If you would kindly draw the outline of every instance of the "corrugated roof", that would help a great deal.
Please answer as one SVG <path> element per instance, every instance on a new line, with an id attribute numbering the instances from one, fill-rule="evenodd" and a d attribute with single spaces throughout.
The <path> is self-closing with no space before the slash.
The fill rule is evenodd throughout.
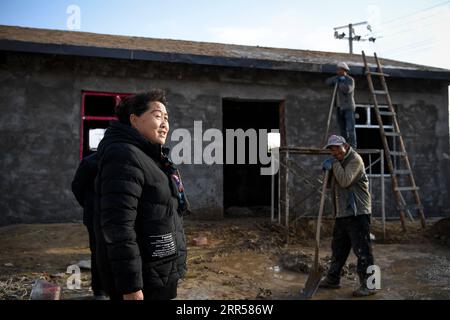
<path id="1" fill-rule="evenodd" d="M 340 53 L 289 49 L 214 43 L 126 36 L 110 35 L 82 32 L 29 28 L 9 26 L 0 26 L 0 49 L 5 50 L 77 55 L 144 60 L 191 63 L 284 70 L 321 72 L 333 72 L 332 68 L 339 61 L 346 61 L 355 73 L 362 72 L 362 60 L 361 55 Z M 432 78 L 450 80 L 450 70 L 431 67 L 386 59 L 381 59 L 384 68 L 394 72 L 393 76 L 424 78 Z M 373 58 L 369 56 L 369 62 L 375 67 Z"/>

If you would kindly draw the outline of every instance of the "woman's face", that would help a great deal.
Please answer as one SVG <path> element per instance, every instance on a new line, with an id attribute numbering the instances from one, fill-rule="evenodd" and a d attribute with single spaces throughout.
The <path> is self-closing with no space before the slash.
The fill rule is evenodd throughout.
<path id="1" fill-rule="evenodd" d="M 169 126 L 168 115 L 165 106 L 160 102 L 155 101 L 150 103 L 150 107 L 146 112 L 139 116 L 137 116 L 134 114 L 130 115 L 130 121 L 132 126 L 139 131 L 142 136 L 143 136 L 151 142 L 157 144 L 164 145 L 169 131 Z"/>

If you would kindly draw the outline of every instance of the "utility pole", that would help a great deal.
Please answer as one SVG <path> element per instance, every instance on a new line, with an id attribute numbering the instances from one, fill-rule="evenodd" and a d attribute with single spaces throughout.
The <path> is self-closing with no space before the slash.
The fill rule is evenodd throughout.
<path id="1" fill-rule="evenodd" d="M 334 36 L 335 38 L 340 40 L 344 39 L 348 39 L 349 43 L 349 53 L 353 55 L 353 41 L 367 41 L 375 42 L 376 39 L 372 37 L 368 39 L 361 39 L 361 36 L 355 34 L 353 27 L 363 25 L 367 25 L 367 29 L 371 32 L 371 27 L 366 20 L 365 22 L 354 23 L 350 23 L 350 24 L 334 28 Z M 348 28 L 348 36 L 347 38 L 345 32 L 339 34 L 338 30 L 342 29 L 344 28 Z"/>
<path id="2" fill-rule="evenodd" d="M 353 24 L 350 23 L 348 26 L 349 30 L 349 53 L 352 54 L 353 54 Z"/>

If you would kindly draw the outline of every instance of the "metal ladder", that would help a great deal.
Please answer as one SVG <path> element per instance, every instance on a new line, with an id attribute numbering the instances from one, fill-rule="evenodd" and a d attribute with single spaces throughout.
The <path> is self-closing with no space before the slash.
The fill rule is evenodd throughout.
<path id="1" fill-rule="evenodd" d="M 423 229 L 426 225 L 425 216 L 419 194 L 419 187 L 416 185 L 410 163 L 396 115 L 388 89 L 385 77 L 389 76 L 383 72 L 381 64 L 375 52 L 374 56 L 377 66 L 377 71 L 371 71 L 368 65 L 364 50 L 362 54 L 364 65 L 364 72 L 367 78 L 369 89 L 371 93 L 376 117 L 380 130 L 381 138 L 386 157 L 387 166 L 391 176 L 392 186 L 403 230 L 406 231 L 405 218 L 405 210 L 412 219 L 409 209 L 413 209 L 418 210 L 420 221 Z M 412 192 L 415 204 L 406 204 L 405 198 L 401 192 Z M 387 111 L 381 111 L 378 102 L 379 96 L 385 97 L 388 107 Z M 392 131 L 387 131 L 383 122 L 382 116 L 389 117 L 392 119 Z M 379 77 L 382 86 L 382 90 L 375 90 L 372 76 Z M 399 150 L 391 150 L 388 141 L 388 137 L 393 139 L 393 145 L 398 144 Z M 406 185 L 401 185 L 400 180 L 407 180 Z M 408 179 L 399 179 L 404 176 Z"/>

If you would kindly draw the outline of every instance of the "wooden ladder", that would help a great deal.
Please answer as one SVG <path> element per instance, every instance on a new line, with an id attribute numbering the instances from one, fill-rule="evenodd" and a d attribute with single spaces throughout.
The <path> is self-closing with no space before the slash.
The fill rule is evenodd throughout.
<path id="1" fill-rule="evenodd" d="M 391 176 L 392 186 L 397 206 L 400 216 L 403 231 L 406 231 L 405 218 L 405 212 L 407 212 L 412 220 L 412 216 L 409 210 L 412 209 L 418 210 L 422 228 L 425 228 L 426 223 L 423 208 L 419 194 L 419 187 L 416 185 L 408 156 L 398 122 L 396 114 L 388 89 L 385 77 L 389 76 L 383 72 L 381 64 L 375 52 L 374 56 L 377 66 L 377 71 L 371 71 L 368 65 L 364 50 L 362 53 L 364 64 L 365 72 L 372 97 L 375 113 L 379 127 L 387 164 Z M 402 192 L 412 192 L 415 204 L 407 204 Z M 381 111 L 378 102 L 379 96 L 384 96 L 389 107 Z M 372 76 L 379 77 L 382 86 L 382 90 L 375 90 Z M 387 130 L 390 126 L 385 126 L 383 122 L 382 116 L 392 118 L 392 130 Z M 399 150 L 391 150 L 388 142 L 388 138 L 392 138 L 392 145 L 397 145 L 398 141 Z M 400 181 L 406 180 L 409 181 L 406 185 L 400 185 Z M 405 176 L 408 179 L 398 179 Z"/>

